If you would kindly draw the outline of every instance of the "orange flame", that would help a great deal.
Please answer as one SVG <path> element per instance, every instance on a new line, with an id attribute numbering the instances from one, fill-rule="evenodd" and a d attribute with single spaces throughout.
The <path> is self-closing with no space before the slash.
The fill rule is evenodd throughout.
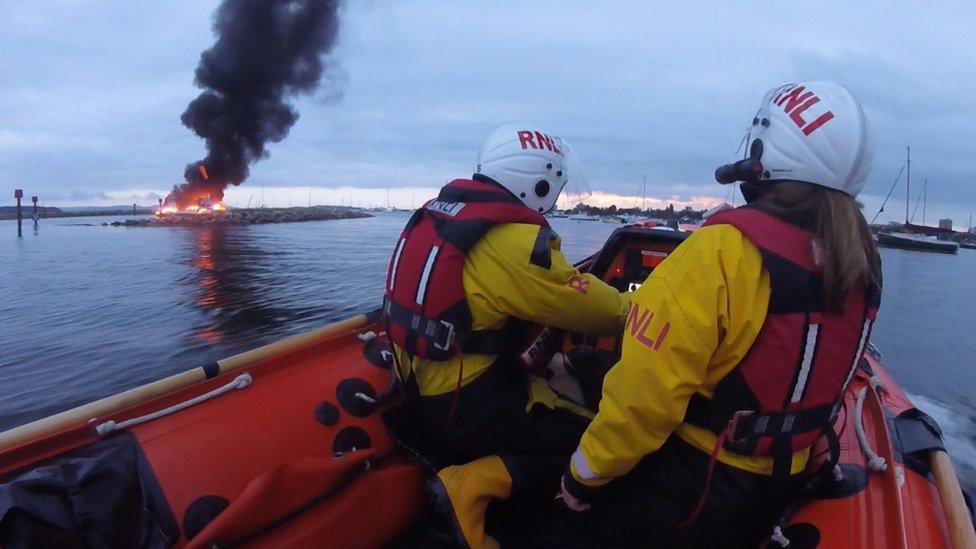
<path id="1" fill-rule="evenodd" d="M 227 206 L 219 201 L 214 201 L 207 197 L 199 197 L 196 204 L 190 204 L 182 207 L 178 204 L 164 202 L 163 206 L 155 212 L 157 216 L 162 216 L 170 214 L 186 213 L 207 214 L 222 212 L 227 211 Z"/>
<path id="2" fill-rule="evenodd" d="M 198 164 L 197 166 L 197 170 L 201 176 L 204 180 L 209 180 L 209 176 L 205 166 L 202 164 Z"/>

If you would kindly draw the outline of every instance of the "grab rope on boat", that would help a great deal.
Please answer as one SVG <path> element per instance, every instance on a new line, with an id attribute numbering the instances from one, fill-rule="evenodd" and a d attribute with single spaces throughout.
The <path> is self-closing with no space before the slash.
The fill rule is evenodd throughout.
<path id="1" fill-rule="evenodd" d="M 381 332 L 377 333 L 371 330 L 363 333 L 357 334 L 359 340 L 365 343 L 369 342 L 379 337 L 384 337 L 386 334 L 386 332 Z"/>
<path id="2" fill-rule="evenodd" d="M 782 528 L 779 526 L 775 526 L 772 535 L 770 536 L 770 540 L 775 543 L 784 548 L 789 546 L 791 542 L 784 534 Z"/>
<path id="3" fill-rule="evenodd" d="M 377 400 L 374 398 L 362 392 L 355 392 L 354 397 L 358 399 L 373 405 L 377 405 Z"/>
<path id="4" fill-rule="evenodd" d="M 242 389 L 252 384 L 252 376 L 248 373 L 243 373 L 230 382 L 218 388 L 193 398 L 155 412 L 134 418 L 119 422 L 111 420 L 95 425 L 95 432 L 100 436 L 105 436 L 115 431 L 148 422 L 153 420 L 179 411 L 236 389 Z"/>
<path id="5" fill-rule="evenodd" d="M 376 396 L 372 396 L 364 392 L 357 392 L 353 394 L 353 397 L 375 407 L 387 403 L 397 396 L 399 389 L 399 367 L 394 353 L 390 350 L 382 349 L 380 355 L 383 362 L 388 365 L 392 373 L 390 381 L 384 392 Z M 374 332 L 370 330 L 357 334 L 357 338 L 364 343 L 367 344 L 379 338 L 387 337 L 387 331 Z"/>
<path id="6" fill-rule="evenodd" d="M 864 387 L 858 391 L 856 398 L 854 423 L 855 431 L 860 446 L 867 460 L 868 467 L 871 471 L 880 473 L 887 471 L 887 463 L 885 459 L 877 454 L 871 447 L 864 432 L 862 411 L 864 402 L 869 388 L 877 395 L 878 389 L 882 387 L 876 376 L 871 376 L 869 387 Z"/>

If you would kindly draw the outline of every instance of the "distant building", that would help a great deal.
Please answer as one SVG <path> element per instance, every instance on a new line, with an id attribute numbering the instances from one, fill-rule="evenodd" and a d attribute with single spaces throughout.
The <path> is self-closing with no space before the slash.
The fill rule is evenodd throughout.
<path id="1" fill-rule="evenodd" d="M 939 228 L 943 229 L 952 230 L 952 221 L 953 220 L 946 218 L 939 220 Z"/>

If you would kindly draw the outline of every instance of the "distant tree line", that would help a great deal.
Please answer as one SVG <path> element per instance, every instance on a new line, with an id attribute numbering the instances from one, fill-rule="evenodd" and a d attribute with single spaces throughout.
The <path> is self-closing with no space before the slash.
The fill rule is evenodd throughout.
<path id="1" fill-rule="evenodd" d="M 72 210 L 68 211 L 55 207 L 38 207 L 38 218 L 46 218 L 83 217 L 132 215 L 134 210 L 130 207 L 127 208 L 123 206 L 118 208 L 90 210 Z M 16 219 L 16 206 L 0 206 L 0 220 Z M 23 219 L 31 219 L 33 215 L 33 204 L 23 205 L 22 212 Z M 137 215 L 148 215 L 154 212 L 153 208 L 137 207 L 136 212 Z"/>
<path id="2" fill-rule="evenodd" d="M 607 207 L 592 206 L 581 202 L 567 212 L 571 214 L 600 215 L 628 215 L 643 216 L 666 220 L 671 219 L 701 219 L 706 209 L 696 210 L 688 206 L 680 210 L 676 210 L 673 204 L 669 204 L 667 208 L 661 209 L 619 208 L 614 204 Z"/>

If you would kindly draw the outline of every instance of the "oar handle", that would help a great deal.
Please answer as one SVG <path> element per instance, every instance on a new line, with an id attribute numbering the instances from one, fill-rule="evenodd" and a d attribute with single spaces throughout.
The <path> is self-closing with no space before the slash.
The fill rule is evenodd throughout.
<path id="1" fill-rule="evenodd" d="M 969 510 L 964 498 L 962 490 L 948 454 L 941 450 L 935 450 L 930 455 L 931 468 L 936 482 L 937 489 L 946 517 L 950 541 L 955 549 L 976 549 L 976 535 Z"/>

